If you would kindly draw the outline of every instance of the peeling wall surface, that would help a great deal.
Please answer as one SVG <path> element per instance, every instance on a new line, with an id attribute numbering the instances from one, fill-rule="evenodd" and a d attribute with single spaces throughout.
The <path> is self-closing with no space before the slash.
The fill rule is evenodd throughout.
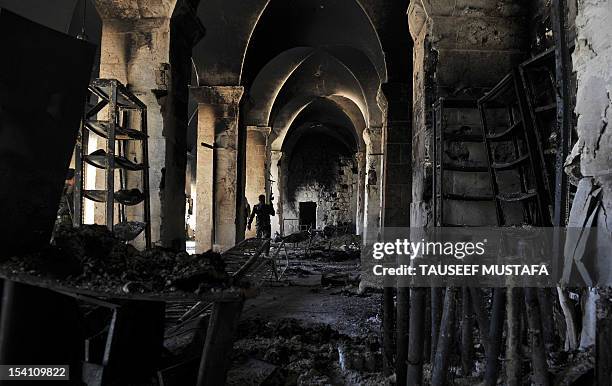
<path id="1" fill-rule="evenodd" d="M 568 160 L 574 162 L 579 154 L 581 178 L 573 204 L 569 226 L 581 227 L 585 226 L 585 219 L 598 209 L 596 226 L 612 230 L 612 217 L 608 215 L 612 210 L 612 132 L 608 127 L 609 120 L 612 115 L 612 71 L 610 65 L 612 61 L 612 23 L 612 1 L 580 0 L 578 4 L 576 23 L 576 47 L 572 57 L 578 85 L 575 112 L 578 118 L 577 123 L 578 140 Z M 604 239 L 593 253 L 599 258 L 598 264 L 600 270 L 609 272 L 610 261 L 609 248 Z M 600 203 L 590 210 L 588 203 L 593 198 Z M 605 281 L 611 278 L 600 278 Z"/>
<path id="2" fill-rule="evenodd" d="M 612 41 L 610 37 L 612 33 L 612 3 L 608 1 L 588 1 L 584 0 L 578 2 L 578 13 L 576 21 L 577 33 L 576 49 L 573 55 L 574 69 L 577 73 L 578 81 L 577 103 L 575 111 L 578 117 L 578 124 L 577 128 L 579 139 L 578 145 L 581 150 L 581 171 L 584 176 L 602 176 L 612 174 L 612 131 L 608 129 L 609 118 L 612 114 L 612 73 L 609 66 L 612 61 Z"/>

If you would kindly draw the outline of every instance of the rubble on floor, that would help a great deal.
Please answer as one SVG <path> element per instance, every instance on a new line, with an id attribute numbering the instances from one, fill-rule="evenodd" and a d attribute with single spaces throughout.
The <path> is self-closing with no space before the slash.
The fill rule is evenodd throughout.
<path id="1" fill-rule="evenodd" d="M 594 384 L 594 380 L 595 354 L 592 346 L 589 350 L 569 352 L 559 352 L 563 356 L 552 362 L 551 371 L 554 376 L 554 384 L 561 386 L 583 385 Z"/>
<path id="2" fill-rule="evenodd" d="M 24 274 L 61 280 L 64 285 L 112 293 L 139 293 L 183 291 L 197 293 L 214 288 L 222 288 L 228 285 L 229 277 L 225 270 L 225 264 L 219 253 L 209 252 L 192 256 L 184 252 L 176 252 L 158 247 L 142 251 L 116 238 L 104 225 L 87 225 L 79 228 L 62 228 L 55 236 L 54 243 L 40 252 L 12 258 L 5 260 L 1 266 L 4 271 L 13 274 Z"/>
<path id="3" fill-rule="evenodd" d="M 268 281 L 262 286 L 259 296 L 246 303 L 236 337 L 232 356 L 233 362 L 229 370 L 226 385 L 379 385 L 390 384 L 391 380 L 382 374 L 382 357 L 379 331 L 381 326 L 380 309 L 381 294 L 375 293 L 359 293 L 360 264 L 358 258 L 338 261 L 327 258 L 327 246 L 320 258 L 307 255 L 303 245 L 288 244 L 287 251 L 289 257 L 288 268 L 280 281 Z M 202 349 L 207 328 L 209 312 L 204 312 L 200 318 L 177 324 L 167 330 L 165 342 L 167 353 L 171 354 L 167 359 L 169 368 L 191 373 L 189 380 L 195 379 L 196 364 L 193 359 Z M 336 246 L 347 245 L 346 241 L 337 240 Z M 169 378 L 178 379 L 176 375 L 168 374 Z"/>
<path id="4" fill-rule="evenodd" d="M 239 325 L 237 340 L 234 346 L 233 365 L 228 375 L 227 385 L 379 385 L 388 383 L 382 372 L 382 355 L 380 343 L 376 336 L 360 337 L 349 337 L 339 333 L 329 325 L 318 323 L 304 323 L 295 319 L 288 318 L 270 322 L 260 319 L 252 319 L 244 321 Z"/>
<path id="5" fill-rule="evenodd" d="M 309 256 L 314 257 L 325 257 L 331 260 L 339 261 L 358 258 L 360 255 L 361 237 L 356 235 L 350 234 L 332 235 L 328 236 L 324 234 L 315 234 L 311 240 L 309 248 Z"/>
<path id="6" fill-rule="evenodd" d="M 354 286 L 358 287 L 360 282 L 360 274 L 342 273 L 327 273 L 322 275 L 321 280 L 321 284 L 324 286 Z"/>
<path id="7" fill-rule="evenodd" d="M 289 261 L 285 276 L 285 283 L 291 283 L 295 284 L 307 282 L 311 284 L 318 285 L 322 288 L 341 288 L 335 294 L 348 296 L 361 295 L 368 295 L 359 293 L 359 286 L 361 279 L 360 250 L 362 237 L 350 234 L 333 235 L 324 237 L 324 232 L 314 233 L 307 242 L 300 244 L 288 245 L 287 253 L 289 257 Z"/>
<path id="8" fill-rule="evenodd" d="M 294 258 L 338 262 L 357 259 L 360 257 L 361 237 L 356 235 L 343 233 L 339 234 L 328 234 L 324 231 L 303 231 L 283 237 L 278 237 L 274 240 L 273 247 L 280 248 L 286 252 L 289 258 Z M 282 240 L 284 243 L 280 244 Z"/>

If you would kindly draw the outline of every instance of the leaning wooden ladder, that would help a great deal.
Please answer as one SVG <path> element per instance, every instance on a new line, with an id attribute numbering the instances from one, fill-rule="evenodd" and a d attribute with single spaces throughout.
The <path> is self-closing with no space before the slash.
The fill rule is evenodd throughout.
<path id="1" fill-rule="evenodd" d="M 548 226 L 552 223 L 548 188 L 545 178 L 541 140 L 535 133 L 527 112 L 528 106 L 518 71 L 513 71 L 501 80 L 494 88 L 478 101 L 483 127 L 483 138 L 486 146 L 491 185 L 494 196 L 498 226 L 526 225 L 537 226 Z M 513 288 L 504 294 L 504 288 L 496 288 L 493 292 L 488 346 L 486 350 L 487 363 L 485 371 L 485 383 L 489 384 L 494 383 L 498 376 L 500 364 L 498 360 L 503 339 L 504 309 L 505 302 L 515 305 L 507 319 L 516 326 L 516 320 L 520 317 L 521 297 Z M 527 310 L 527 317 L 530 330 L 534 331 L 541 327 L 540 314 L 535 288 L 524 288 L 524 300 Z M 532 360 L 534 376 L 545 370 L 545 357 L 542 340 L 531 339 Z M 521 331 L 508 338 L 511 355 L 515 358 L 519 356 L 516 342 Z M 518 205 L 522 210 L 522 219 L 519 214 Z"/>
<path id="2" fill-rule="evenodd" d="M 498 226 L 512 225 L 510 220 L 511 214 L 510 205 L 522 204 L 523 217 L 521 223 L 544 227 L 550 223 L 550 213 L 548 207 L 548 190 L 541 173 L 542 168 L 539 139 L 534 135 L 532 126 L 526 116 L 526 102 L 517 72 L 512 72 L 505 77 L 488 93 L 478 101 L 483 127 L 483 138 L 485 143 L 492 191 L 494 197 Z M 501 153 L 512 153 L 513 159 L 507 160 L 496 157 Z M 518 177 L 518 184 L 507 183 L 510 178 L 515 181 Z"/>

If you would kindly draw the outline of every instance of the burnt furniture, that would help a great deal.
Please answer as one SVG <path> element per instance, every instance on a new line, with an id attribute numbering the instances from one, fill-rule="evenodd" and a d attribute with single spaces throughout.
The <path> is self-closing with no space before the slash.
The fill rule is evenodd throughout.
<path id="1" fill-rule="evenodd" d="M 144 230 L 145 245 L 148 249 L 151 245 L 151 231 L 148 162 L 147 107 L 123 85 L 119 81 L 112 79 L 96 79 L 89 86 L 90 98 L 97 99 L 96 103 L 85 113 L 75 151 L 76 169 L 75 173 L 74 216 L 74 226 L 83 225 L 83 198 L 105 204 L 105 216 L 108 229 L 115 232 L 116 236 L 126 241 L 131 241 Z M 85 163 L 105 171 L 105 189 L 85 189 L 86 173 Z M 142 221 L 127 221 L 126 207 L 142 204 Z M 88 145 L 90 133 L 104 140 L 105 148 L 88 153 Z M 135 171 L 141 174 L 139 188 L 128 188 L 128 174 Z M 130 146 L 138 153 L 140 161 L 130 160 L 128 156 Z M 102 115 L 106 119 L 96 119 Z M 115 189 L 118 183 L 120 189 Z M 114 212 L 117 206 L 118 213 Z"/>
<path id="2" fill-rule="evenodd" d="M 433 211 L 434 225 L 440 227 L 486 225 L 484 224 L 469 224 L 454 222 L 446 216 L 446 204 L 452 205 L 456 209 L 459 205 L 469 212 L 469 207 L 478 201 L 486 204 L 478 206 L 486 211 L 486 205 L 493 200 L 493 196 L 485 190 L 475 189 L 471 183 L 469 189 L 463 188 L 460 192 L 452 181 L 459 179 L 467 179 L 481 182 L 488 187 L 488 168 L 486 163 L 478 159 L 478 153 L 484 153 L 484 147 L 481 126 L 473 120 L 479 120 L 478 106 L 475 100 L 440 98 L 433 106 L 433 167 Z"/>
<path id="3" fill-rule="evenodd" d="M 483 127 L 483 134 L 488 160 L 488 167 L 491 178 L 491 185 L 496 207 L 497 222 L 499 226 L 522 224 L 545 226 L 552 222 L 549 207 L 549 189 L 542 174 L 542 156 L 540 150 L 542 146 L 528 118 L 527 105 L 518 73 L 514 71 L 506 76 L 490 91 L 478 101 Z M 522 209 L 522 216 L 518 213 Z"/>

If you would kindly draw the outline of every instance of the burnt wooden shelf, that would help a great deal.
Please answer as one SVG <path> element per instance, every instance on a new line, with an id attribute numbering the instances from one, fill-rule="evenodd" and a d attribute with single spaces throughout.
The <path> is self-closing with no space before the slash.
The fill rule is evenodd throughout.
<path id="1" fill-rule="evenodd" d="M 509 170 L 514 169 L 521 164 L 526 162 L 529 161 L 529 155 L 526 154 L 514 160 L 507 162 L 493 162 L 491 165 L 492 168 L 499 171 Z"/>
<path id="2" fill-rule="evenodd" d="M 477 196 L 471 195 L 457 194 L 453 194 L 447 193 L 443 195 L 444 199 L 460 201 L 489 201 L 493 200 L 493 196 Z"/>
<path id="3" fill-rule="evenodd" d="M 131 206 L 136 205 L 140 203 L 145 199 L 145 195 L 141 191 L 137 189 L 131 189 L 129 190 L 119 190 L 114 193 L 114 197 L 115 201 L 127 206 Z M 105 190 L 83 190 L 83 196 L 86 198 L 96 202 L 106 202 L 107 195 Z"/>
<path id="4" fill-rule="evenodd" d="M 108 168 L 107 156 L 105 150 L 98 150 L 88 155 L 84 156 L 84 161 L 89 164 L 97 168 L 104 169 Z M 130 161 L 124 157 L 120 156 L 114 156 L 115 168 L 120 168 L 125 169 L 131 171 L 141 171 L 145 169 L 145 164 L 138 164 Z"/>
<path id="5" fill-rule="evenodd" d="M 518 121 L 504 130 L 499 132 L 489 134 L 486 136 L 488 140 L 494 141 L 498 141 L 507 140 L 511 135 L 514 131 L 517 128 L 522 126 L 522 121 Z"/>
<path id="6" fill-rule="evenodd" d="M 450 134 L 444 134 L 444 138 L 446 141 L 453 142 L 465 142 L 478 143 L 482 143 L 483 139 L 482 135 L 478 134 L 452 134 L 448 133 Z"/>
<path id="7" fill-rule="evenodd" d="M 459 172 L 464 173 L 488 173 L 489 169 L 487 164 L 480 163 L 476 160 L 470 159 L 461 161 L 453 160 L 445 160 L 449 144 L 468 144 L 472 147 L 484 146 L 485 132 L 480 124 L 476 124 L 473 120 L 464 114 L 469 112 L 478 113 L 478 104 L 476 99 L 470 99 L 440 98 L 433 106 L 432 116 L 433 128 L 433 134 L 432 159 L 433 163 L 432 194 L 433 198 L 432 203 L 434 226 L 455 226 L 451 224 L 446 224 L 444 207 L 447 201 L 453 201 L 457 205 L 461 205 L 467 202 L 482 202 L 491 201 L 495 197 L 478 194 L 471 194 L 455 193 L 452 186 L 445 187 L 445 173 Z M 455 115 L 456 111 L 448 115 L 449 109 L 459 109 L 464 110 L 459 116 Z"/>
<path id="8" fill-rule="evenodd" d="M 539 138 L 535 134 L 527 113 L 528 107 L 524 88 L 520 80 L 519 70 L 514 70 L 507 75 L 488 93 L 478 101 L 483 127 L 485 134 L 484 139 L 491 180 L 491 186 L 495 204 L 498 227 L 512 225 L 507 222 L 509 208 L 502 206 L 502 202 L 520 202 L 523 206 L 523 223 L 535 225 L 548 225 L 547 201 L 545 196 L 546 188 L 539 160 L 542 156 L 538 150 L 541 148 Z M 501 191 L 498 179 L 507 178 L 498 172 L 510 170 L 516 171 L 522 193 Z M 514 143 L 513 160 L 509 161 L 496 159 L 495 147 L 491 143 L 497 141 L 510 141 Z M 506 105 L 502 116 L 499 111 L 491 111 L 495 103 Z M 492 129 L 498 127 L 500 119 L 504 121 L 502 125 L 507 125 L 507 129 L 497 133 Z M 526 145 L 519 147 L 519 142 Z M 533 199 L 533 204 L 527 201 Z"/>
<path id="9" fill-rule="evenodd" d="M 449 171 L 464 172 L 488 172 L 488 168 L 487 166 L 477 165 L 463 164 L 451 163 L 444 163 L 443 168 L 444 166 L 444 169 Z"/>
<path id="10" fill-rule="evenodd" d="M 107 228 L 112 232 L 118 217 L 120 222 L 125 222 L 129 219 L 125 206 L 142 204 L 141 217 L 145 222 L 144 239 L 146 247 L 151 248 L 151 228 L 149 186 L 149 164 L 147 124 L 147 106 L 141 101 L 120 82 L 115 79 L 97 79 L 90 82 L 88 89 L 89 93 L 86 103 L 87 109 L 82 119 L 75 149 L 75 174 L 73 224 L 76 228 L 83 225 L 84 206 L 82 201 L 86 198 L 98 202 L 104 203 L 105 220 Z M 98 186 L 97 190 L 86 190 L 87 170 L 85 163 L 104 170 L 104 186 Z M 104 148 L 89 153 L 88 146 L 90 134 L 105 140 Z M 131 176 L 129 180 L 125 171 L 140 173 L 140 192 L 130 189 L 135 187 Z M 127 150 L 129 142 L 139 149 L 139 160 L 132 159 Z"/>
<path id="11" fill-rule="evenodd" d="M 141 131 L 117 126 L 115 129 L 115 140 L 143 140 L 147 139 L 147 135 Z M 84 122 L 86 128 L 87 128 L 96 134 L 108 140 L 109 125 L 107 121 L 97 120 L 89 120 Z"/>
<path id="12" fill-rule="evenodd" d="M 532 190 L 528 192 L 506 193 L 501 193 L 497 195 L 498 199 L 505 202 L 518 202 L 523 201 L 528 199 L 532 199 L 537 197 L 537 193 L 533 190 Z"/>
<path id="13" fill-rule="evenodd" d="M 110 100 L 112 93 L 112 87 L 116 87 L 117 97 L 117 104 L 119 108 L 128 109 L 141 109 L 146 108 L 146 105 L 137 98 L 121 83 L 113 79 L 97 79 L 91 82 L 90 87 L 91 91 L 103 99 Z"/>

